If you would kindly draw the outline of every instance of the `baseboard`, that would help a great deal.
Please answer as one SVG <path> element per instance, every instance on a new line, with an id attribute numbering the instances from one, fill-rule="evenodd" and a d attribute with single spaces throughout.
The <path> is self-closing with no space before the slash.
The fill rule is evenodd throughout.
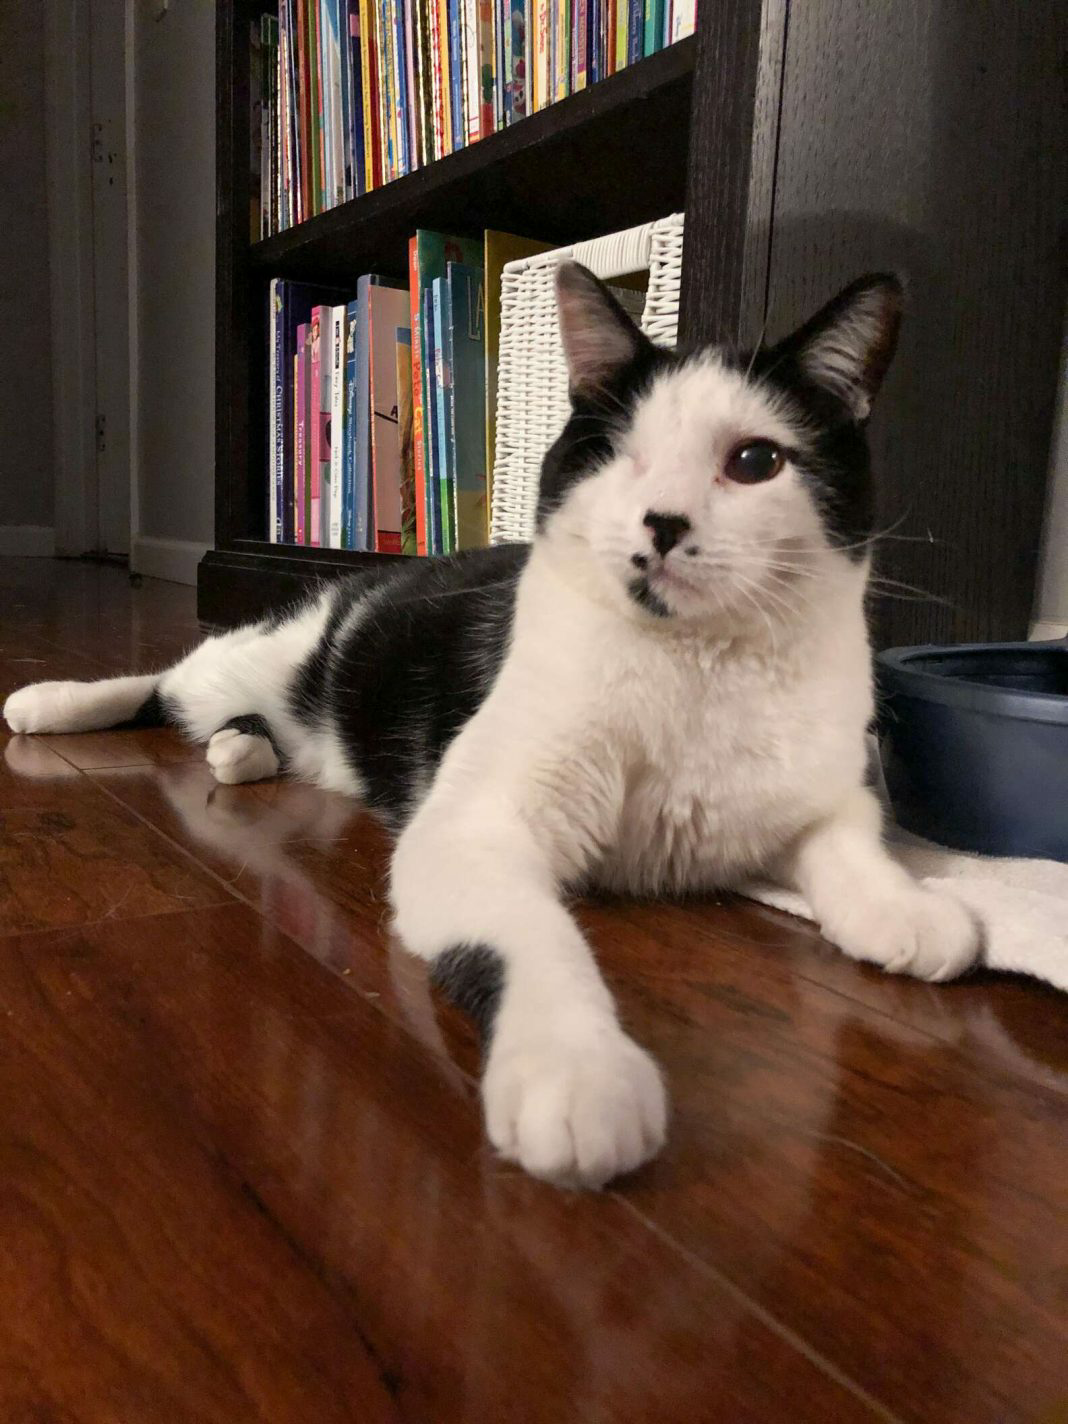
<path id="1" fill-rule="evenodd" d="M 1030 641 L 1043 641 L 1068 638 L 1068 623 L 1053 619 L 1036 621 L 1032 625 L 1029 635 Z"/>
<path id="2" fill-rule="evenodd" d="M 0 526 L 0 556 L 53 557 L 55 553 L 55 532 L 52 527 L 36 526 Z"/>
<path id="3" fill-rule="evenodd" d="M 197 582 L 197 567 L 210 546 L 194 542 L 143 537 L 133 539 L 130 564 L 131 571 L 144 576 L 195 586 Z"/>

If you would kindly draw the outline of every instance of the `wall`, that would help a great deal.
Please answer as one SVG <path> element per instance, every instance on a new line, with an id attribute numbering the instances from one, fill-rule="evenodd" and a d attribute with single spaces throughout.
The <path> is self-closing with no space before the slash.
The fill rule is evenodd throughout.
<path id="1" fill-rule="evenodd" d="M 49 552 L 53 519 L 53 446 L 50 326 L 49 242 L 46 193 L 43 8 L 40 4 L 0 3 L 0 172 L 3 176 L 0 210 L 0 330 L 4 335 L 0 347 L 0 552 Z M 11 526 L 32 526 L 37 532 L 11 533 Z"/>
<path id="2" fill-rule="evenodd" d="M 214 4 L 209 0 L 172 0 L 160 16 L 160 0 L 136 0 L 132 19 L 133 165 L 135 180 L 131 201 L 131 275 L 135 304 L 131 349 L 134 461 L 137 472 L 133 565 L 142 573 L 194 582 L 196 561 L 213 539 L 214 437 L 214 65 Z"/>

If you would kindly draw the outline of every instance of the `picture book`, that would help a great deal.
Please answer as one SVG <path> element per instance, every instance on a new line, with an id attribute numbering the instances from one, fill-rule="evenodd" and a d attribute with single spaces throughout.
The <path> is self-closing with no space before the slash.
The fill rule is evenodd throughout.
<path id="1" fill-rule="evenodd" d="M 423 335 L 423 374 L 425 397 L 425 424 L 427 448 L 426 491 L 428 553 L 433 554 L 445 553 L 441 516 L 440 446 L 436 414 L 437 408 L 437 362 L 435 352 L 435 336 L 433 290 L 432 283 L 424 292 L 421 319 Z"/>
<path id="2" fill-rule="evenodd" d="M 371 445 L 375 540 L 374 547 L 377 552 L 397 553 L 401 551 L 401 481 L 396 352 L 396 329 L 405 325 L 408 315 L 408 295 L 403 288 L 374 285 L 368 288 L 369 309 Z"/>
<path id="3" fill-rule="evenodd" d="M 330 457 L 329 498 L 326 512 L 327 538 L 324 547 L 342 549 L 342 526 L 343 482 L 342 478 L 346 345 L 346 304 L 338 304 L 331 309 L 330 378 L 330 416 L 328 426 L 328 437 Z"/>
<path id="4" fill-rule="evenodd" d="M 447 369 L 451 378 L 450 429 L 450 445 L 454 454 L 453 473 L 454 494 L 453 501 L 455 547 L 459 550 L 483 546 L 488 542 L 487 480 L 486 476 L 485 403 L 484 289 L 482 269 L 449 263 L 446 280 L 448 295 Z"/>
<path id="5" fill-rule="evenodd" d="M 305 501 L 308 486 L 307 475 L 308 425 L 308 369 L 310 361 L 310 323 L 306 322 L 300 325 L 297 332 L 296 365 L 297 370 L 295 475 L 293 499 L 295 542 L 302 544 L 307 543 L 306 528 Z"/>
<path id="6" fill-rule="evenodd" d="M 398 403 L 398 429 L 400 460 L 401 516 L 401 552 L 407 555 L 417 555 L 414 471 L 412 429 L 412 364 L 410 327 L 395 330 Z"/>
<path id="7" fill-rule="evenodd" d="M 345 370 L 344 375 L 345 391 L 341 441 L 342 461 L 342 513 L 341 548 L 354 549 L 354 511 L 355 499 L 354 476 L 356 393 L 356 344 L 359 300 L 353 300 L 346 305 L 345 332 Z"/>
<path id="8" fill-rule="evenodd" d="M 451 415 L 452 381 L 448 358 L 447 336 L 451 315 L 449 308 L 449 291 L 445 277 L 439 277 L 431 284 L 433 320 L 433 355 L 435 374 L 435 409 L 433 413 L 436 427 L 438 455 L 437 476 L 443 553 L 450 554 L 456 551 L 455 530 L 455 453 L 451 436 L 452 419 Z"/>

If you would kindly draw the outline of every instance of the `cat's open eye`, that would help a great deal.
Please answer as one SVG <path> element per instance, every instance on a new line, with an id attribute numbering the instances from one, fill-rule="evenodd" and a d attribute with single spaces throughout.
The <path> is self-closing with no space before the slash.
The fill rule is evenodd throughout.
<path id="1" fill-rule="evenodd" d="M 724 464 L 724 473 L 730 480 L 742 484 L 753 484 L 766 481 L 777 475 L 784 463 L 783 451 L 774 442 L 766 440 L 751 440 L 737 445 L 729 454 Z"/>

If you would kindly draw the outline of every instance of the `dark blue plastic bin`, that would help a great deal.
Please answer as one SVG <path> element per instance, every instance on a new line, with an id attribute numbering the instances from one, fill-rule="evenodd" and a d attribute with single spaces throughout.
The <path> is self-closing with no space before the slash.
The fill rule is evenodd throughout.
<path id="1" fill-rule="evenodd" d="M 876 655 L 879 743 L 887 786 L 897 822 L 909 831 L 954 848 L 998 855 L 1044 857 L 1068 862 L 1068 642 L 902 648 Z"/>

